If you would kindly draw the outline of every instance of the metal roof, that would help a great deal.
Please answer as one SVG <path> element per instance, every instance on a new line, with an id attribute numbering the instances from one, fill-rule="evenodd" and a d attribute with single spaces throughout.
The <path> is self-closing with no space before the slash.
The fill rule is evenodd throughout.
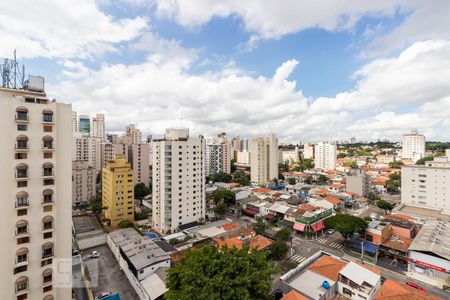
<path id="1" fill-rule="evenodd" d="M 349 262 L 339 273 L 347 278 L 351 280 L 361 286 L 364 281 L 374 287 L 376 286 L 378 282 L 381 278 L 380 275 L 377 274 L 353 262 Z"/>
<path id="2" fill-rule="evenodd" d="M 426 222 L 417 235 L 411 244 L 408 250 L 431 252 L 435 254 L 448 260 L 450 260 L 450 222 L 442 221 L 430 221 L 432 220 Z"/>

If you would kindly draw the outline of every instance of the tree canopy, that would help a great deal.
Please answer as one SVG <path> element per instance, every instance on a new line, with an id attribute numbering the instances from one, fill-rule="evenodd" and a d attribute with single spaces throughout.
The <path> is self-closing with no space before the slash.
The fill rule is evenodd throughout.
<path id="1" fill-rule="evenodd" d="M 401 184 L 401 175 L 398 173 L 395 173 L 391 174 L 389 179 L 386 183 L 386 187 L 387 191 L 391 193 L 395 193 L 399 192 Z"/>
<path id="2" fill-rule="evenodd" d="M 263 220 L 262 218 L 256 218 L 256 220 L 257 222 L 252 224 L 252 229 L 258 234 L 264 234 L 268 226 Z"/>
<path id="3" fill-rule="evenodd" d="M 281 229 L 275 233 L 275 239 L 278 240 L 285 242 L 290 240 L 291 231 L 287 228 L 283 228 Z"/>
<path id="4" fill-rule="evenodd" d="M 212 246 L 207 246 L 197 249 L 188 250 L 179 263 L 178 263 L 168 271 L 167 286 L 169 290 L 164 297 L 169 300 L 206 299 L 267 299 L 271 288 L 271 279 L 272 267 L 266 262 L 266 255 L 264 251 L 256 252 L 249 252 L 246 248 L 239 250 L 235 248 L 231 249 L 224 247 L 219 250 Z"/>
<path id="5" fill-rule="evenodd" d="M 425 165 L 425 162 L 430 161 L 432 161 L 434 158 L 434 156 L 426 156 L 428 157 L 424 157 L 418 160 L 417 159 L 416 165 Z"/>
<path id="6" fill-rule="evenodd" d="M 286 255 L 288 251 L 288 247 L 285 242 L 281 241 L 282 240 L 278 240 L 274 242 L 269 246 L 270 255 L 269 253 L 270 257 L 271 258 L 275 260 L 279 260 L 283 259 Z"/>
<path id="7" fill-rule="evenodd" d="M 228 206 L 233 205 L 236 203 L 236 196 L 234 192 L 229 190 L 217 190 L 212 193 L 212 198 L 215 204 L 219 204 L 221 202 Z"/>
<path id="8" fill-rule="evenodd" d="M 247 175 L 243 172 L 235 172 L 233 175 L 232 183 L 233 182 L 235 182 L 240 184 L 240 186 L 249 186 L 250 184 L 250 179 L 248 175 Z"/>
<path id="9" fill-rule="evenodd" d="M 392 210 L 395 206 L 395 205 L 385 200 L 381 199 L 376 202 L 377 207 L 384 210 L 386 214 L 389 209 L 389 211 Z"/>
<path id="10" fill-rule="evenodd" d="M 400 161 L 395 161 L 397 162 L 393 162 L 389 163 L 389 167 L 392 168 L 401 168 L 404 164 Z"/>
<path id="11" fill-rule="evenodd" d="M 145 184 L 141 182 L 142 183 L 137 183 L 134 188 L 134 190 L 135 198 L 138 199 L 142 200 L 143 198 L 149 194 L 150 194 L 150 190 Z"/>
<path id="12" fill-rule="evenodd" d="M 350 167 L 352 169 L 357 169 L 358 167 L 357 162 L 354 160 L 349 160 L 345 162 L 344 161 L 344 166 Z"/>
<path id="13" fill-rule="evenodd" d="M 355 216 L 344 214 L 339 214 L 326 219 L 325 220 L 325 226 L 328 228 L 332 228 L 336 230 L 341 233 L 344 238 L 348 238 L 351 235 L 356 232 L 361 233 L 366 227 L 367 229 L 367 224 L 364 219 Z"/>
<path id="14" fill-rule="evenodd" d="M 102 201 L 101 197 L 97 196 L 96 196 L 91 199 L 89 204 L 90 208 L 95 215 L 100 219 L 100 218 L 102 214 L 103 207 L 102 206 Z"/>
<path id="15" fill-rule="evenodd" d="M 222 182 L 227 183 L 231 182 L 232 177 L 230 174 L 223 172 L 219 172 L 209 177 L 209 181 L 216 182 Z"/>

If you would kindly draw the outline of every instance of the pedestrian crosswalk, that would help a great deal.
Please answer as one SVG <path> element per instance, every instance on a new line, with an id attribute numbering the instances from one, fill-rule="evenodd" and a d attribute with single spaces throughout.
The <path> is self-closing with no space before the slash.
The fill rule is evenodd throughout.
<path id="1" fill-rule="evenodd" d="M 318 243 L 323 244 L 327 243 L 329 241 L 327 239 L 323 238 L 319 238 L 317 241 Z"/>
<path id="2" fill-rule="evenodd" d="M 306 259 L 305 257 L 298 255 L 293 255 L 291 258 L 291 260 L 295 261 L 299 263 L 300 263 Z"/>
<path id="3" fill-rule="evenodd" d="M 337 249 L 341 249 L 345 246 L 344 245 L 337 243 L 334 242 L 329 245 L 332 247 Z"/>
<path id="4" fill-rule="evenodd" d="M 336 242 L 332 242 L 330 243 L 328 239 L 324 238 L 320 238 L 316 240 L 316 242 L 322 245 L 325 245 L 336 249 L 340 249 L 344 248 L 344 245 Z"/>

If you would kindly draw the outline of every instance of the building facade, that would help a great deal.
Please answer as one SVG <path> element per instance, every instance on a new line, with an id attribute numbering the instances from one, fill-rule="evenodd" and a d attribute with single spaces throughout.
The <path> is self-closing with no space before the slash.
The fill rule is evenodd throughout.
<path id="1" fill-rule="evenodd" d="M 402 140 L 402 159 L 410 159 L 414 163 L 421 158 L 425 157 L 425 136 L 420 134 L 419 134 L 417 130 L 413 130 L 410 134 L 404 134 Z"/>
<path id="2" fill-rule="evenodd" d="M 359 195 L 365 197 L 370 193 L 371 189 L 371 180 L 370 175 L 366 174 L 364 170 L 358 169 L 353 169 L 345 176 L 346 180 L 346 191 L 358 194 Z"/>
<path id="3" fill-rule="evenodd" d="M 450 160 L 446 157 L 435 157 L 433 161 L 429 161 L 425 162 L 425 165 L 407 165 L 402 167 L 401 186 L 401 202 L 409 205 L 439 210 L 450 214 L 450 193 L 449 189 L 450 185 Z"/>
<path id="4" fill-rule="evenodd" d="M 275 135 L 273 134 L 265 137 L 261 137 L 250 139 L 250 149 L 251 157 L 250 155 L 251 165 L 251 183 L 258 185 L 264 185 L 273 179 L 278 179 L 278 141 Z"/>
<path id="5" fill-rule="evenodd" d="M 97 114 L 92 120 L 92 137 L 97 138 L 99 138 L 103 143 L 106 139 L 105 130 L 105 119 L 104 114 Z"/>
<path id="6" fill-rule="evenodd" d="M 72 161 L 72 205 L 78 205 L 82 204 L 86 205 L 96 194 L 96 175 L 97 173 L 95 169 L 89 165 L 88 161 Z"/>
<path id="7" fill-rule="evenodd" d="M 71 299 L 71 288 L 60 288 L 54 285 L 60 280 L 58 274 L 51 269 L 58 259 L 70 260 L 72 255 L 71 220 L 71 138 L 72 134 L 71 105 L 59 103 L 49 100 L 44 92 L 37 92 L 0 88 L 0 124 L 3 129 L 3 142 L 0 147 L 1 163 L 0 181 L 2 204 L 0 223 L 2 229 L 0 237 L 2 241 L 0 260 L 0 299 Z M 71 277 L 71 262 L 64 272 Z M 57 264 L 64 268 L 63 264 Z"/>
<path id="8" fill-rule="evenodd" d="M 108 208 L 104 212 L 105 219 L 108 219 L 112 228 L 117 228 L 120 222 L 125 220 L 134 221 L 134 175 L 130 165 L 123 155 L 116 155 L 114 161 L 107 163 L 105 167 L 102 170 L 102 200 L 103 206 Z"/>
<path id="9" fill-rule="evenodd" d="M 136 124 L 131 124 L 127 126 L 126 125 L 125 132 L 126 136 L 131 138 L 131 144 L 138 144 L 142 143 L 142 134 L 140 130 L 134 125 Z"/>
<path id="10" fill-rule="evenodd" d="M 225 133 L 219 134 L 217 139 L 213 140 L 206 141 L 206 176 L 211 176 L 218 173 L 224 173 L 231 174 L 231 145 L 228 141 L 226 137 Z"/>
<path id="11" fill-rule="evenodd" d="M 306 143 L 304 144 L 303 157 L 303 158 L 308 159 L 314 159 L 315 151 L 315 145 Z"/>
<path id="12" fill-rule="evenodd" d="M 178 231 L 180 226 L 192 223 L 205 218 L 206 207 L 205 178 L 205 158 L 206 144 L 204 139 L 201 135 L 197 138 L 189 137 L 189 129 L 167 129 L 164 138 L 160 140 L 153 140 L 153 166 L 152 171 L 153 199 L 152 224 L 155 229 L 163 233 Z"/>
<path id="13" fill-rule="evenodd" d="M 78 132 L 79 132 L 86 136 L 90 136 L 91 132 L 91 130 L 90 117 L 86 115 L 79 115 L 78 122 Z"/>
<path id="14" fill-rule="evenodd" d="M 134 174 L 135 184 L 139 183 L 143 183 L 147 186 L 151 185 L 150 184 L 149 179 L 150 179 L 149 158 L 149 144 L 131 144 L 128 149 L 128 160 L 131 164 Z"/>
<path id="15" fill-rule="evenodd" d="M 337 151 L 337 146 L 335 143 L 325 142 L 319 142 L 315 147 L 315 167 L 318 168 L 329 170 L 335 169 L 336 167 Z"/>

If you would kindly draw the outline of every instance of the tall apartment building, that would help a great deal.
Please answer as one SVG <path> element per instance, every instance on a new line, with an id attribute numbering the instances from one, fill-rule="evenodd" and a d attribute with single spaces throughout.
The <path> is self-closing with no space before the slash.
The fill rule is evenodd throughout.
<path id="1" fill-rule="evenodd" d="M 275 135 L 271 133 L 271 135 L 264 137 L 259 137 L 251 139 L 249 145 L 250 148 L 251 180 L 252 183 L 258 185 L 264 185 L 268 182 L 273 179 L 278 179 L 278 141 Z"/>
<path id="2" fill-rule="evenodd" d="M 364 170 L 358 169 L 354 169 L 349 171 L 349 173 L 345 176 L 346 180 L 346 191 L 355 193 L 361 196 L 366 197 L 370 193 L 371 181 L 370 175 L 366 174 Z"/>
<path id="3" fill-rule="evenodd" d="M 231 145 L 228 141 L 226 137 L 225 133 L 219 133 L 217 139 L 207 141 L 206 146 L 206 176 L 210 176 L 219 173 L 224 173 L 231 174 Z"/>
<path id="4" fill-rule="evenodd" d="M 315 167 L 318 168 L 330 170 L 336 168 L 337 150 L 337 146 L 335 143 L 325 142 L 319 142 L 315 147 Z"/>
<path id="5" fill-rule="evenodd" d="M 92 120 L 92 137 L 97 138 L 99 138 L 103 143 L 106 139 L 105 130 L 105 119 L 104 114 L 97 114 Z"/>
<path id="6" fill-rule="evenodd" d="M 426 162 L 425 165 L 408 165 L 402 166 L 401 187 L 401 202 L 409 205 L 433 209 L 440 210 L 450 214 L 450 157 L 435 157 L 433 161 Z"/>
<path id="7" fill-rule="evenodd" d="M 104 212 L 105 219 L 108 219 L 112 228 L 117 228 L 120 222 L 125 220 L 134 221 L 134 175 L 130 165 L 123 155 L 116 155 L 114 161 L 107 163 L 105 167 L 102 170 L 102 202 L 103 206 L 108 208 Z"/>
<path id="8" fill-rule="evenodd" d="M 72 134 L 71 105 L 59 103 L 48 99 L 44 91 L 44 79 L 40 77 L 30 76 L 30 82 L 40 81 L 39 87 L 33 91 L 4 88 L 0 88 L 0 124 L 2 129 L 2 142 L 0 148 L 1 163 L 0 182 L 1 203 L 0 220 L 2 246 L 0 248 L 0 299 L 71 299 L 71 288 L 58 288 L 61 271 L 71 277 L 71 263 L 59 264 L 58 259 L 71 259 L 72 252 L 71 223 L 71 138 Z M 59 267 L 51 269 L 58 262 Z"/>
<path id="9" fill-rule="evenodd" d="M 412 132 L 408 134 L 404 134 L 402 140 L 402 159 L 410 159 L 414 163 L 421 158 L 425 157 L 425 136 L 420 134 L 419 134 L 417 130 L 412 130 Z"/>
<path id="10" fill-rule="evenodd" d="M 164 138 L 159 140 L 153 140 L 153 166 L 152 170 L 153 198 L 152 224 L 155 229 L 163 233 L 178 231 L 180 226 L 189 224 L 205 218 L 206 207 L 205 184 L 205 139 L 201 136 L 195 138 L 189 137 L 189 129 L 167 129 Z"/>
<path id="11" fill-rule="evenodd" d="M 135 184 L 139 183 L 143 183 L 147 186 L 151 185 L 149 181 L 150 177 L 149 158 L 149 144 L 133 144 L 129 146 L 128 156 L 128 160 L 131 164 L 134 174 Z"/>
<path id="12" fill-rule="evenodd" d="M 74 133 L 78 132 L 78 117 L 77 112 L 73 111 L 72 112 L 72 132 Z"/>
<path id="13" fill-rule="evenodd" d="M 315 157 L 315 146 L 316 145 L 312 144 L 305 143 L 304 146 L 303 154 L 303 158 L 308 159 L 314 159 Z"/>
<path id="14" fill-rule="evenodd" d="M 142 134 L 140 130 L 134 125 L 136 124 L 131 124 L 125 127 L 125 134 L 126 136 L 131 138 L 131 144 L 141 144 L 142 142 Z"/>
<path id="15" fill-rule="evenodd" d="M 86 115 L 79 115 L 78 122 L 78 132 L 79 132 L 86 136 L 90 136 L 91 132 L 90 117 Z"/>
<path id="16" fill-rule="evenodd" d="M 72 161 L 88 161 L 90 166 L 92 166 L 98 173 L 101 169 L 101 139 L 96 137 L 92 137 L 85 135 L 79 132 L 73 134 L 72 141 Z"/>
<path id="17" fill-rule="evenodd" d="M 96 194 L 96 175 L 97 173 L 95 169 L 89 165 L 88 161 L 72 161 L 72 204 L 74 205 L 87 204 Z"/>

